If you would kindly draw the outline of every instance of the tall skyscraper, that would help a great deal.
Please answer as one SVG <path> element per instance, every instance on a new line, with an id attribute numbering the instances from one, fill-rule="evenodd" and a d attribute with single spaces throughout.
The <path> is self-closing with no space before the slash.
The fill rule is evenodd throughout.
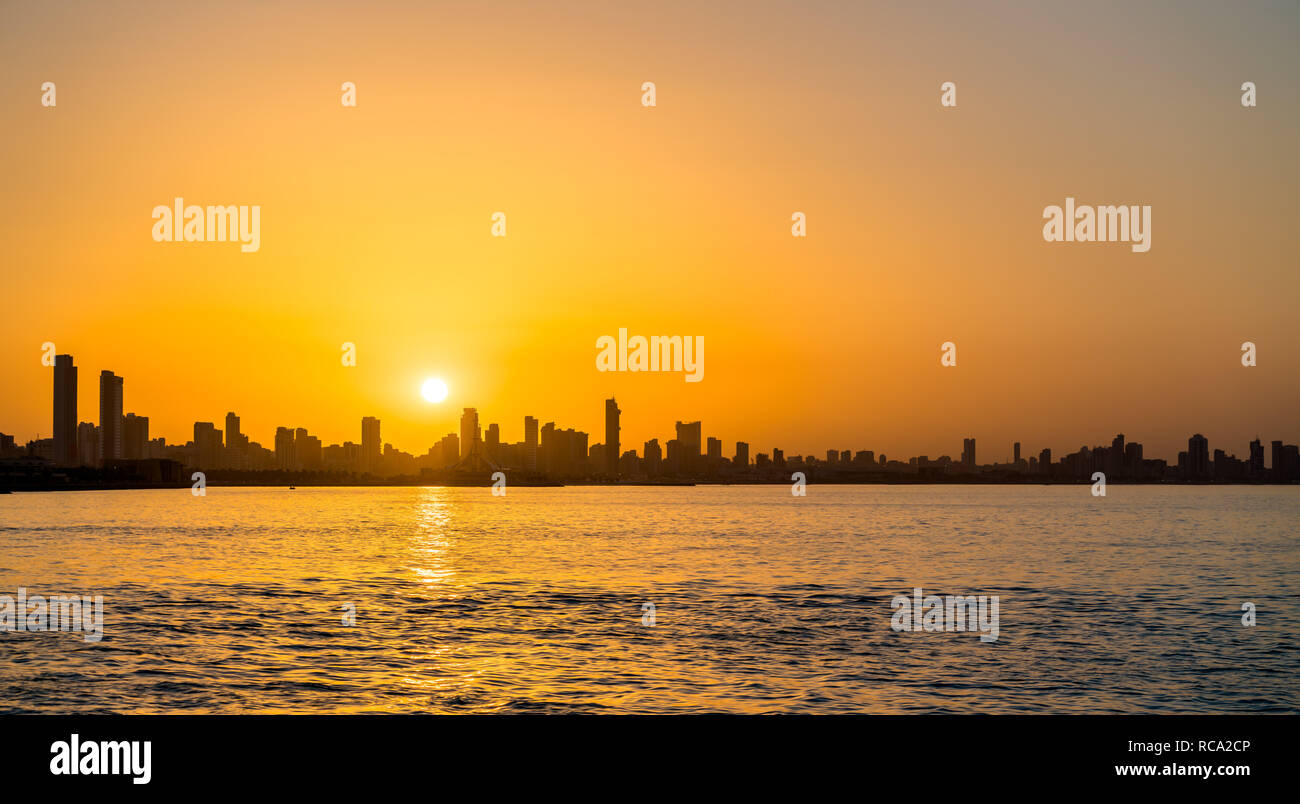
<path id="1" fill-rule="evenodd" d="M 972 438 L 965 438 L 963 441 L 962 464 L 968 469 L 974 469 L 976 465 L 976 439 Z"/>
<path id="2" fill-rule="evenodd" d="M 1192 478 L 1207 478 L 1210 474 L 1210 461 L 1208 445 L 1208 440 L 1202 434 L 1196 433 L 1188 440 L 1188 464 Z"/>
<path id="3" fill-rule="evenodd" d="M 102 462 L 122 458 L 122 434 L 123 392 L 124 378 L 116 376 L 113 372 L 104 369 L 100 376 L 100 420 L 99 424 L 100 442 L 100 457 Z"/>
<path id="4" fill-rule="evenodd" d="M 381 424 L 380 420 L 374 417 L 363 417 L 362 422 L 361 459 L 360 470 L 364 473 L 377 474 L 381 458 L 381 437 L 380 432 Z"/>
<path id="5" fill-rule="evenodd" d="M 469 455 L 480 438 L 480 433 L 476 408 L 464 408 L 460 424 L 460 457 L 463 458 Z"/>
<path id="6" fill-rule="evenodd" d="M 618 461 L 621 454 L 619 437 L 620 427 L 620 411 L 614 398 L 609 398 L 605 404 L 605 439 L 604 448 L 606 473 L 612 477 L 618 475 Z"/>
<path id="7" fill-rule="evenodd" d="M 233 412 L 227 412 L 225 419 L 225 439 L 228 446 L 240 446 L 242 441 L 242 434 L 240 428 L 240 417 Z"/>
<path id="8" fill-rule="evenodd" d="M 1021 457 L 1021 443 L 1017 441 L 1018 442 L 1014 442 L 1013 449 L 1013 459 L 1014 463 L 1019 464 Z"/>
<path id="9" fill-rule="evenodd" d="M 1250 443 L 1249 474 L 1253 479 L 1258 480 L 1264 478 L 1264 448 L 1261 440 L 1258 437 Z"/>
<path id="10" fill-rule="evenodd" d="M 679 421 L 675 424 L 677 440 L 680 444 L 681 453 L 682 457 L 680 471 L 689 474 L 698 471 L 701 461 L 702 450 L 701 421 L 686 423 Z"/>
<path id="11" fill-rule="evenodd" d="M 536 472 L 538 468 L 538 420 L 531 416 L 525 416 L 524 423 L 525 436 L 524 443 L 524 468 L 528 471 Z"/>
<path id="12" fill-rule="evenodd" d="M 71 355 L 56 355 L 54 364 L 53 421 L 54 459 L 56 463 L 66 465 L 76 464 L 78 460 L 77 411 L 77 370 Z"/>
<path id="13" fill-rule="evenodd" d="M 247 468 L 247 438 L 242 434 L 240 418 L 233 412 L 227 412 L 225 419 L 225 447 L 222 463 L 225 468 L 243 469 Z"/>
<path id="14" fill-rule="evenodd" d="M 733 464 L 739 468 L 745 468 L 749 466 L 749 443 L 738 441 L 736 444 L 735 456 L 733 458 Z"/>

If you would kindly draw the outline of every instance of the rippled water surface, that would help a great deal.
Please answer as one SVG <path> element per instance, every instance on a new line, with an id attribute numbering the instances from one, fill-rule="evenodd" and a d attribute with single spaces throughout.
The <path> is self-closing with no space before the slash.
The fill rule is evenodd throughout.
<path id="1" fill-rule="evenodd" d="M 807 498 L 793 498 L 787 486 L 647 488 L 511 488 L 503 499 L 482 488 L 210 489 L 201 499 L 185 489 L 0 495 L 0 594 L 103 594 L 104 639 L 90 644 L 74 633 L 0 633 L 0 712 L 873 712 L 1299 712 L 1297 633 L 1300 623 L 1300 488 L 1111 487 L 1106 498 L 1092 498 L 1088 486 L 810 486 Z M 919 586 L 928 594 L 1000 595 L 1000 638 L 985 644 L 973 633 L 893 632 L 890 600 Z M 1244 601 L 1256 603 L 1258 626 L 1241 624 Z M 654 604 L 655 625 L 642 625 L 646 602 Z M 355 626 L 342 625 L 346 605 L 355 606 Z"/>

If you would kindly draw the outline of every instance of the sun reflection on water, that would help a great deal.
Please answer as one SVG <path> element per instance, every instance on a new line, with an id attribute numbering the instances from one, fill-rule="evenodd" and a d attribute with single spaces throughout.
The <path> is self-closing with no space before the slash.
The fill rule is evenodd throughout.
<path id="1" fill-rule="evenodd" d="M 448 584 L 455 578 L 456 571 L 451 556 L 452 540 L 449 534 L 454 508 L 448 489 L 439 487 L 420 488 L 415 514 L 416 528 L 411 538 L 410 547 L 414 563 L 409 567 L 425 586 L 436 586 Z"/>

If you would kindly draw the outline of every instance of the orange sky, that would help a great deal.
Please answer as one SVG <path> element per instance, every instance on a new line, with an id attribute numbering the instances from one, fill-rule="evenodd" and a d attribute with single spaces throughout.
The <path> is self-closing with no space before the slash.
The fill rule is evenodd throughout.
<path id="1" fill-rule="evenodd" d="M 46 340 L 80 366 L 80 420 L 97 421 L 97 373 L 108 368 L 125 377 L 125 410 L 151 417 L 151 435 L 188 441 L 194 420 L 217 421 L 234 409 L 251 437 L 269 447 L 275 426 L 305 427 L 328 443 L 359 439 L 361 416 L 379 416 L 385 442 L 421 454 L 470 406 L 519 441 L 526 413 L 603 437 L 603 399 L 614 393 L 623 409 L 623 448 L 672 437 L 673 421 L 703 419 L 705 435 L 798 453 L 870 448 L 893 456 L 959 454 L 963 435 L 979 438 L 981 461 L 1009 455 L 1011 442 L 1070 451 L 1120 432 L 1171 459 L 1194 430 L 1242 457 L 1252 436 L 1300 441 L 1295 133 L 1300 116 L 1297 7 L 1145 5 L 1004 4 L 999 15 L 964 4 L 589 3 L 317 4 L 114 5 L 50 3 L 0 7 L 0 241 L 3 245 L 0 430 L 24 440 L 51 433 L 51 371 L 39 361 Z M 1042 209 L 1070 195 L 1083 203 L 1152 205 L 1152 248 L 1043 242 Z M 260 204 L 261 250 L 250 255 L 226 243 L 154 243 L 150 210 L 179 196 L 194 204 Z M 595 339 L 618 332 L 705 336 L 705 380 L 686 384 L 681 375 L 597 373 Z M 417 391 L 427 376 L 444 377 L 452 396 L 433 407 Z M 1242 109 L 1238 86 L 1247 79 L 1259 85 L 1259 107 Z M 940 83 L 957 83 L 958 108 L 939 107 Z M 958 367 L 940 368 L 939 344 L 957 343 Z M 790 214 L 808 214 L 808 238 L 790 237 Z M 58 107 L 40 106 L 41 82 L 57 82 Z M 1259 366 L 1239 365 L 1243 340 L 1258 344 Z M 490 237 L 492 212 L 508 214 L 508 237 Z M 340 106 L 341 82 L 357 83 L 358 107 Z M 657 83 L 658 106 L 641 107 L 642 82 Z M 341 343 L 357 344 L 358 366 L 341 366 Z"/>

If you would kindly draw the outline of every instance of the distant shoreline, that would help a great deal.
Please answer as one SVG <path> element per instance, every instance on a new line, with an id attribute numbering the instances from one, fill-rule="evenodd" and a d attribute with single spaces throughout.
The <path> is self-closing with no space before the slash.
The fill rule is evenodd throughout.
<path id="1" fill-rule="evenodd" d="M 410 487 L 443 488 L 492 488 L 492 480 L 434 480 L 414 478 L 399 478 L 372 482 L 341 482 L 297 480 L 288 483 L 207 481 L 207 488 L 279 488 L 287 491 L 296 488 L 381 488 Z M 931 478 L 919 479 L 845 480 L 824 479 L 807 481 L 809 486 L 941 486 L 945 485 L 978 486 L 1090 486 L 1092 481 L 1045 480 L 971 479 L 937 480 Z M 582 481 L 560 482 L 520 481 L 508 483 L 508 488 L 623 487 L 632 488 L 716 486 L 790 486 L 790 480 L 753 480 L 737 481 L 705 480 L 666 482 L 622 482 Z M 95 491 L 121 490 L 192 489 L 191 483 L 126 483 L 70 484 L 45 483 L 0 487 L 0 493 Z M 1115 480 L 1107 483 L 1116 486 L 1239 486 L 1284 487 L 1300 485 L 1295 483 L 1189 481 L 1137 481 Z"/>

